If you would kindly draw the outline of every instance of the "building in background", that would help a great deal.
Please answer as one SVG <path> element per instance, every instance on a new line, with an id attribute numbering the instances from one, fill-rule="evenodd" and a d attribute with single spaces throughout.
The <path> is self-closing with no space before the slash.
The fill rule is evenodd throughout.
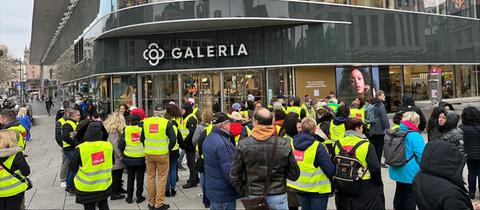
<path id="1" fill-rule="evenodd" d="M 358 96 L 371 97 L 380 89 L 386 92 L 388 110 L 395 111 L 405 92 L 413 93 L 418 101 L 429 101 L 436 92 L 432 91 L 429 73 L 432 68 L 441 71 L 440 91 L 445 100 L 479 100 L 480 36 L 479 3 L 474 1 L 438 0 L 407 1 L 403 0 L 327 0 L 323 2 L 316 1 L 260 0 L 189 0 L 167 1 L 145 0 L 113 0 L 109 1 L 91 0 L 37 0 L 34 7 L 30 64 L 50 65 L 58 82 L 58 93 L 61 98 L 73 99 L 75 93 L 80 92 L 99 104 L 108 104 L 112 109 L 121 104 L 142 107 L 151 112 L 155 104 L 173 101 L 180 103 L 186 98 L 194 97 L 200 109 L 211 109 L 215 103 L 220 103 L 222 109 L 228 110 L 232 103 L 246 100 L 250 93 L 265 104 L 275 97 L 281 95 L 309 96 L 315 99 L 323 98 L 331 91 L 337 92 L 338 97 L 349 102 Z"/>
<path id="2" fill-rule="evenodd" d="M 29 97 L 31 97 L 31 94 L 39 95 L 40 94 L 41 84 L 41 67 L 40 65 L 36 65 L 30 64 L 30 50 L 25 47 L 24 52 L 24 62 L 26 66 L 26 81 L 26 90 Z"/>

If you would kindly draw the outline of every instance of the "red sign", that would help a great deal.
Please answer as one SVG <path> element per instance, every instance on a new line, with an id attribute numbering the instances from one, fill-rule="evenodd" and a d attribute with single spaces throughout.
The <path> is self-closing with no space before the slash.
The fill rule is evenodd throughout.
<path id="1" fill-rule="evenodd" d="M 356 118 L 358 119 L 362 119 L 362 114 L 360 113 L 356 113 Z"/>
<path id="2" fill-rule="evenodd" d="M 102 151 L 94 153 L 91 155 L 92 161 L 92 165 L 94 166 L 105 162 L 104 156 L 104 152 Z"/>
<path id="3" fill-rule="evenodd" d="M 294 150 L 294 155 L 296 160 L 299 161 L 303 161 L 304 159 L 304 155 L 305 151 Z"/>
<path id="4" fill-rule="evenodd" d="M 149 128 L 149 132 L 152 133 L 158 133 L 158 126 L 159 128 L 158 124 L 150 124 Z"/>
<path id="5" fill-rule="evenodd" d="M 432 74 L 436 75 L 437 74 L 441 74 L 442 73 L 442 69 L 441 69 L 437 67 L 433 67 L 435 68 L 430 69 L 429 73 Z"/>
<path id="6" fill-rule="evenodd" d="M 140 141 L 140 137 L 142 135 L 139 133 L 132 133 L 131 136 L 132 142 L 136 142 Z"/>

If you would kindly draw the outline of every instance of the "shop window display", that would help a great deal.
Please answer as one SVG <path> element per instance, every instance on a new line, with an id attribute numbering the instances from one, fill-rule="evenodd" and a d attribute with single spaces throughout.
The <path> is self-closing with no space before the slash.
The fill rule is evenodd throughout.
<path id="1" fill-rule="evenodd" d="M 474 66 L 464 65 L 460 66 L 455 66 L 455 73 L 456 89 L 457 97 L 471 97 L 476 95 L 476 77 L 475 73 Z"/>
<path id="2" fill-rule="evenodd" d="M 427 100 L 429 99 L 428 90 L 428 66 L 404 66 L 404 92 L 407 93 L 407 92 L 413 94 L 415 98 L 415 100 Z"/>
<path id="3" fill-rule="evenodd" d="M 401 92 L 402 92 L 401 87 L 401 66 L 378 66 L 379 71 L 380 85 L 380 89 L 384 91 L 386 96 L 386 105 L 387 111 L 391 112 L 395 112 L 402 101 Z M 378 67 L 372 67 L 374 69 Z"/>
<path id="4" fill-rule="evenodd" d="M 209 110 L 220 109 L 221 98 L 220 91 L 220 72 L 202 72 L 200 73 L 186 73 L 181 75 L 182 81 L 182 87 L 181 85 L 183 95 L 182 99 L 185 100 L 189 98 L 195 99 L 196 106 L 201 112 L 205 110 Z M 183 103 L 183 101 L 180 102 Z"/>
<path id="5" fill-rule="evenodd" d="M 292 68 L 288 67 L 286 68 L 271 68 L 267 69 L 268 74 L 267 89 L 267 101 L 271 101 L 271 99 L 280 96 L 288 96 L 293 95 L 293 83 Z"/>
<path id="6" fill-rule="evenodd" d="M 123 76 L 116 76 L 112 78 L 113 86 L 113 106 L 114 110 L 111 111 L 113 111 L 117 109 L 121 104 L 126 104 L 130 107 L 134 106 L 137 107 L 137 88 L 136 90 L 137 84 L 137 79 L 136 75 L 125 75 Z"/>
<path id="7" fill-rule="evenodd" d="M 158 104 L 166 104 L 172 101 L 178 104 L 179 100 L 178 75 L 179 74 L 159 74 L 155 75 L 146 75 L 142 77 L 142 86 L 143 84 L 142 93 L 143 100 L 142 105 L 149 115 L 153 114 L 154 107 Z"/>
<path id="8" fill-rule="evenodd" d="M 264 85 L 265 83 L 265 69 L 251 69 L 253 70 L 237 71 L 225 71 L 223 76 L 224 80 L 224 91 L 225 101 L 224 105 L 225 111 L 229 111 L 232 104 L 235 103 L 244 103 L 247 99 L 248 95 L 253 95 L 256 101 L 261 101 L 263 104 L 265 101 L 265 97 L 264 93 L 265 89 Z"/>
<path id="9" fill-rule="evenodd" d="M 118 9 L 120 9 L 133 6 L 139 5 L 147 3 L 147 0 L 116 0 L 118 5 Z"/>
<path id="10" fill-rule="evenodd" d="M 111 80 L 109 76 L 104 76 L 99 78 L 99 82 L 97 84 L 97 90 L 96 94 L 98 99 L 97 108 L 98 114 L 99 112 L 100 117 L 105 118 L 111 111 L 110 90 L 111 90 L 110 86 L 110 82 Z"/>
<path id="11" fill-rule="evenodd" d="M 455 86 L 453 70 L 453 66 L 449 66 L 440 65 L 436 66 L 431 66 L 431 68 L 438 68 L 442 70 L 442 97 L 443 99 L 454 98 L 456 94 L 455 93 Z"/>

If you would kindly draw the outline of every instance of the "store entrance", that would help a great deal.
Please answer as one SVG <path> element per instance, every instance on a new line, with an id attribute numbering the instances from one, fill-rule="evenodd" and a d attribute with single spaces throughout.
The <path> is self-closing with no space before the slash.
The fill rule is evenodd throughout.
<path id="1" fill-rule="evenodd" d="M 182 89 L 183 93 L 182 95 L 184 100 L 191 98 L 195 99 L 196 107 L 201 111 L 208 110 L 212 111 L 212 109 L 215 105 L 218 112 L 220 108 L 221 95 L 220 82 L 220 72 L 216 71 L 214 72 L 207 72 L 195 73 L 191 72 L 187 73 L 183 73 L 181 77 L 182 81 Z"/>
<path id="2" fill-rule="evenodd" d="M 225 103 L 224 104 L 224 110 L 228 112 L 234 103 L 243 103 L 248 99 L 248 95 L 254 96 L 254 100 L 264 102 L 265 100 L 265 69 L 249 69 L 247 70 L 224 71 L 223 75 Z"/>

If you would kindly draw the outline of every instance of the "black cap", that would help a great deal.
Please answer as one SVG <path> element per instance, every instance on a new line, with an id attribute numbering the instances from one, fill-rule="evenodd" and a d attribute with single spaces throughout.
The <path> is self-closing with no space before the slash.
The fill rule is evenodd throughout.
<path id="1" fill-rule="evenodd" d="M 159 105 L 156 105 L 154 110 L 157 111 L 164 111 L 165 109 L 166 108 L 162 105 L 158 104 Z"/>
<path id="2" fill-rule="evenodd" d="M 232 122 L 233 120 L 226 114 L 222 112 L 217 112 L 213 117 L 212 123 L 214 124 L 218 124 L 223 122 L 228 121 Z"/>

